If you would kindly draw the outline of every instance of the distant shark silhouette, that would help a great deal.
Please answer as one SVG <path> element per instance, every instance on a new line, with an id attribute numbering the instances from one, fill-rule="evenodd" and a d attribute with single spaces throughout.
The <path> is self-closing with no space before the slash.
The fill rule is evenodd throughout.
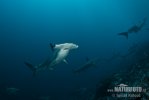
<path id="1" fill-rule="evenodd" d="M 31 64 L 27 62 L 24 62 L 26 66 L 27 65 L 32 71 L 34 76 L 36 76 L 37 72 L 39 72 L 41 70 L 48 68 L 51 70 L 53 70 L 55 65 L 59 64 L 59 63 L 63 62 L 67 63 L 66 58 L 68 55 L 70 50 L 75 49 L 77 49 L 79 46 L 73 43 L 64 43 L 62 44 L 55 44 L 57 45 L 50 44 L 51 49 L 53 52 L 53 54 L 51 58 L 52 59 L 48 59 L 42 63 L 38 65 L 34 66 Z"/>
<path id="2" fill-rule="evenodd" d="M 16 95 L 18 93 L 19 89 L 12 87 L 8 88 L 6 88 L 6 91 L 8 95 Z"/>
<path id="3" fill-rule="evenodd" d="M 141 31 L 141 29 L 145 26 L 147 19 L 148 18 L 144 18 L 141 24 L 139 25 L 135 25 L 131 27 L 125 32 L 118 33 L 119 36 L 123 36 L 127 38 L 128 39 L 129 34 L 134 33 L 139 33 L 137 32 Z"/>
<path id="4" fill-rule="evenodd" d="M 101 61 L 101 60 L 97 58 L 95 59 L 91 59 L 91 60 L 87 58 L 86 59 L 86 63 L 82 65 L 82 66 L 77 69 L 73 70 L 74 73 L 79 73 L 84 71 L 91 67 L 95 67 L 98 62 Z"/>

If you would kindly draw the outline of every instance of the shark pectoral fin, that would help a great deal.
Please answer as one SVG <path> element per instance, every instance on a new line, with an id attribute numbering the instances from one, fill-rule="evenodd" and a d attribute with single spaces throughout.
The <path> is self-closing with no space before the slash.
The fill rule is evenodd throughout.
<path id="1" fill-rule="evenodd" d="M 67 64 L 68 64 L 67 60 L 65 59 L 62 61 Z"/>
<path id="2" fill-rule="evenodd" d="M 31 64 L 27 62 L 24 62 L 24 64 L 32 70 L 34 70 L 34 66 Z"/>
<path id="3" fill-rule="evenodd" d="M 55 44 L 50 43 L 50 47 L 52 52 L 54 51 Z"/>

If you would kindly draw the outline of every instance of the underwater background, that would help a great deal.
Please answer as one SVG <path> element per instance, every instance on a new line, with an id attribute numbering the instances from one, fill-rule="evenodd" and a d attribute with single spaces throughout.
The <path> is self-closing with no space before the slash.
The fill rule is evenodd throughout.
<path id="1" fill-rule="evenodd" d="M 149 21 L 147 20 L 144 26 L 141 31 L 136 34 L 130 34 L 127 40 L 124 36 L 119 36 L 118 33 L 128 30 L 132 26 L 141 22 L 145 16 L 148 20 L 149 14 L 149 0 L 0 0 L 0 100 L 100 100 L 99 98 L 95 99 L 92 99 L 96 91 L 97 84 L 100 84 L 100 82 L 110 76 L 114 73 L 128 69 L 129 64 L 135 63 L 136 56 L 129 55 L 128 49 L 135 44 L 142 45 L 148 43 L 149 37 Z M 40 72 L 34 77 L 32 72 L 23 62 L 28 61 L 35 65 L 39 64 L 47 59 L 47 58 L 52 56 L 52 52 L 50 48 L 50 43 L 58 44 L 65 43 L 73 43 L 79 46 L 76 50 L 72 50 L 66 59 L 68 62 L 68 64 L 63 63 L 57 64 L 54 70 L 50 71 L 47 69 Z M 86 63 L 86 58 L 91 59 L 97 58 L 102 59 L 108 59 L 113 56 L 113 53 L 119 53 L 123 55 L 128 54 L 128 58 L 116 58 L 109 62 L 100 62 L 94 67 L 88 68 L 88 69 L 77 74 L 73 73 L 73 70 L 78 68 Z M 10 90 L 13 89 L 17 89 L 15 93 Z"/>

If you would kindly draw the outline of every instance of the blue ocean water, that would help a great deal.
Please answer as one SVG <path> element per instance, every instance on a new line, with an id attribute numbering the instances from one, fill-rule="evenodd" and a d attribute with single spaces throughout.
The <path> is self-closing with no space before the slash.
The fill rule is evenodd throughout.
<path id="1" fill-rule="evenodd" d="M 0 100 L 46 100 L 39 97 L 44 97 L 48 96 L 52 99 L 49 100 L 74 100 L 72 94 L 76 89 L 81 88 L 85 88 L 89 89 L 94 90 L 98 82 L 113 73 L 126 68 L 128 66 L 119 66 L 121 65 L 125 65 L 126 62 L 121 59 L 117 59 L 109 63 L 105 63 L 99 64 L 95 67 L 89 69 L 77 75 L 72 72 L 72 70 L 77 68 L 86 62 L 86 58 L 92 59 L 98 57 L 102 59 L 109 58 L 113 55 L 113 52 L 119 52 L 123 54 L 127 53 L 129 48 L 135 43 L 142 43 L 148 40 L 149 36 L 149 32 L 144 28 L 149 28 L 148 21 L 142 30 L 137 34 L 131 34 L 128 39 L 122 36 L 116 35 L 121 32 L 125 31 L 135 24 L 140 22 L 145 17 L 149 17 L 148 9 L 149 9 L 149 0 L 1 0 L 0 3 L 0 72 Z M 33 77 L 32 72 L 23 62 L 28 61 L 35 65 L 39 64 L 45 60 L 53 54 L 50 48 L 50 43 L 58 44 L 65 43 L 74 43 L 80 46 L 79 48 L 71 51 L 67 58 L 68 64 L 62 63 L 56 65 L 56 69 L 52 71 L 46 70 L 42 71 L 35 77 Z M 5 89 L 10 87 L 14 87 L 19 89 L 18 93 L 13 96 L 6 93 Z"/>

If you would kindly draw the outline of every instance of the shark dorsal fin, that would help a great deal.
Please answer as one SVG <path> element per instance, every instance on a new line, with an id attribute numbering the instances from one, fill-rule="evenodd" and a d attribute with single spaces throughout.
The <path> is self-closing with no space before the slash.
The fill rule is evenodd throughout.
<path id="1" fill-rule="evenodd" d="M 67 64 L 68 64 L 67 60 L 65 59 L 62 61 Z"/>
<path id="2" fill-rule="evenodd" d="M 50 47 L 53 52 L 54 50 L 55 44 L 50 43 Z"/>

